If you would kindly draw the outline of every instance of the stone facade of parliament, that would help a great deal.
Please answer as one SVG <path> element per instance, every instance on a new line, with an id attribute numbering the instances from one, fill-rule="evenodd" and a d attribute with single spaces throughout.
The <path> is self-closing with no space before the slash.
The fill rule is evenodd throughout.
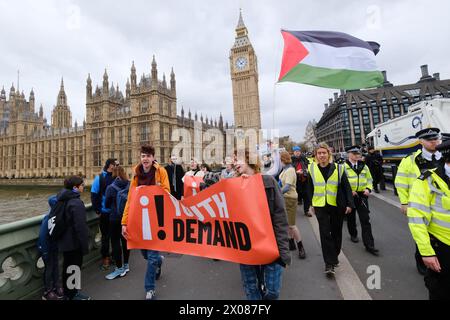
<path id="1" fill-rule="evenodd" d="M 139 149 L 142 144 L 149 143 L 155 147 L 156 159 L 162 163 L 166 163 L 172 152 L 173 147 L 178 143 L 171 140 L 173 130 L 182 128 L 190 131 L 190 136 L 194 138 L 194 126 L 204 132 L 209 129 L 215 129 L 226 141 L 226 130 L 229 126 L 225 123 L 221 114 L 218 121 L 193 115 L 181 109 L 181 115 L 177 115 L 177 100 L 175 75 L 173 69 L 167 81 L 165 75 L 159 81 L 156 61 L 153 56 L 150 75 L 141 75 L 139 82 L 134 63 L 132 64 L 130 77 L 126 85 L 125 94 L 112 84 L 105 69 L 102 85 L 94 88 L 89 74 L 86 85 L 86 121 L 81 125 L 72 126 L 72 118 L 62 79 L 56 105 L 52 111 L 51 125 L 47 124 L 42 105 L 37 113 L 35 109 L 35 97 L 32 89 L 28 102 L 23 92 L 21 93 L 12 86 L 7 99 L 4 87 L 0 94 L 0 178 L 38 178 L 61 177 L 74 174 L 81 174 L 91 179 L 98 174 L 107 158 L 117 158 L 131 175 L 131 169 L 139 160 Z M 231 75 L 235 118 L 242 128 L 260 128 L 258 84 L 256 56 L 247 35 L 247 30 L 240 15 L 236 33 L 235 43 L 230 52 Z M 205 142 L 200 146 L 195 145 L 193 139 L 188 142 L 193 156 L 209 142 Z M 254 124 L 249 122 L 251 116 L 257 120 Z"/>

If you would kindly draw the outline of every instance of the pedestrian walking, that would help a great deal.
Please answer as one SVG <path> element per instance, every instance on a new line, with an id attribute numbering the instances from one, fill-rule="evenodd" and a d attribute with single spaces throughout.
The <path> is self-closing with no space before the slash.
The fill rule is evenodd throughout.
<path id="1" fill-rule="evenodd" d="M 79 195 L 84 191 L 84 182 L 82 178 L 77 176 L 72 176 L 65 180 L 64 185 L 65 189 L 57 195 L 57 200 L 64 203 L 65 229 L 63 233 L 57 242 L 58 249 L 63 255 L 63 269 L 62 278 L 64 289 L 64 295 L 66 300 L 91 300 L 90 297 L 80 292 L 79 289 L 68 286 L 68 278 L 72 276 L 76 266 L 81 278 L 81 269 L 83 261 L 83 256 L 89 252 L 89 248 L 88 244 L 89 238 L 89 231 L 87 223 L 87 218 L 85 206 Z"/>
<path id="2" fill-rule="evenodd" d="M 283 169 L 280 175 L 281 191 L 284 197 L 288 220 L 289 228 L 289 249 L 294 250 L 298 249 L 298 256 L 301 260 L 306 258 L 306 253 L 302 242 L 302 238 L 299 230 L 296 225 L 297 206 L 298 196 L 296 189 L 297 175 L 296 171 L 292 165 L 292 160 L 290 154 L 286 151 L 281 151 L 280 156 Z"/>
<path id="3" fill-rule="evenodd" d="M 129 180 L 124 168 L 121 166 L 116 166 L 113 170 L 112 176 L 115 180 L 106 188 L 106 194 L 105 207 L 111 210 L 109 215 L 110 223 L 109 229 L 110 231 L 112 251 L 112 256 L 115 262 L 115 269 L 109 274 L 105 278 L 109 280 L 112 280 L 118 277 L 123 277 L 130 271 L 129 266 L 129 262 L 130 250 L 127 249 L 127 241 L 123 236 L 121 222 L 123 215 L 124 206 L 127 201 L 127 197 L 129 189 Z"/>
<path id="4" fill-rule="evenodd" d="M 398 168 L 397 174 L 395 178 L 395 184 L 401 205 L 401 212 L 406 215 L 408 206 L 408 201 L 410 194 L 410 189 L 415 180 L 425 171 L 436 168 L 443 165 L 444 161 L 441 153 L 436 148 L 441 142 L 440 128 L 427 128 L 417 132 L 415 136 L 419 141 L 421 145 L 421 149 L 404 158 L 401 162 Z M 416 245 L 415 256 L 416 266 L 419 273 L 425 275 L 426 271 L 426 267 L 421 256 L 417 246 Z"/>
<path id="5" fill-rule="evenodd" d="M 348 159 L 344 165 L 344 169 L 351 187 L 354 201 L 355 207 L 347 216 L 347 225 L 351 237 L 351 241 L 355 243 L 360 242 L 357 235 L 356 216 L 357 211 L 361 227 L 363 243 L 367 251 L 374 255 L 379 255 L 379 250 L 375 248 L 371 225 L 370 222 L 368 197 L 369 197 L 373 183 L 369 168 L 367 166 L 364 162 L 360 160 L 361 154 L 361 148 L 357 145 L 346 148 Z"/>
<path id="6" fill-rule="evenodd" d="M 250 265 L 240 264 L 241 277 L 244 290 L 248 300 L 274 300 L 278 299 L 281 289 L 283 268 L 291 263 L 291 258 L 289 250 L 288 225 L 283 196 L 276 180 L 270 175 L 262 175 L 265 191 L 265 195 L 267 200 L 274 232 L 280 255 L 280 258 L 272 263 L 264 265 Z M 238 176 L 245 178 L 260 173 L 260 167 L 259 163 L 250 163 L 250 154 L 247 150 L 245 153 L 245 159 L 237 159 L 235 166 Z"/>
<path id="7" fill-rule="evenodd" d="M 340 165 L 330 162 L 331 158 L 331 153 L 326 143 L 320 143 L 314 151 L 315 161 L 310 164 L 308 175 L 308 194 L 311 200 L 312 207 L 311 209 L 318 219 L 322 252 L 325 265 L 325 273 L 327 277 L 333 277 L 335 274 L 335 269 L 339 264 L 338 256 L 341 250 L 342 244 L 342 230 L 344 215 L 350 213 L 354 205 L 351 188 L 344 170 Z"/>
<path id="8" fill-rule="evenodd" d="M 138 186 L 160 185 L 166 192 L 170 193 L 170 186 L 166 170 L 156 162 L 154 155 L 155 155 L 155 150 L 153 146 L 149 145 L 143 145 L 140 149 L 140 163 L 134 169 L 134 176 L 130 185 L 130 192 Z M 145 282 L 146 300 L 156 300 L 156 289 L 155 280 L 159 279 L 161 275 L 162 262 L 162 258 L 159 252 L 154 250 L 141 250 L 142 254 L 147 261 L 147 270 L 145 276 Z M 127 201 L 124 211 L 122 221 L 122 234 L 127 240 L 128 236 L 127 226 L 128 220 L 128 212 L 131 201 Z"/>
<path id="9" fill-rule="evenodd" d="M 450 140 L 448 140 L 437 146 L 436 150 L 442 153 L 445 164 L 433 169 L 426 170 L 418 179 L 414 181 L 409 193 L 409 205 L 407 211 L 408 221 L 408 225 L 414 240 L 418 247 L 421 258 L 427 269 L 424 278 L 425 284 L 429 292 L 429 300 L 450 300 Z"/>
<path id="10" fill-rule="evenodd" d="M 292 164 L 296 172 L 297 176 L 296 190 L 298 195 L 298 204 L 303 204 L 303 208 L 305 216 L 311 217 L 311 214 L 309 212 L 310 205 L 310 201 L 307 194 L 307 182 L 308 170 L 309 162 L 306 157 L 302 154 L 300 146 L 294 146 L 293 149 Z"/>
<path id="11" fill-rule="evenodd" d="M 109 270 L 111 264 L 110 245 L 109 214 L 111 210 L 106 208 L 105 203 L 106 198 L 105 196 L 107 187 L 113 182 L 112 173 L 113 169 L 118 163 L 116 159 L 111 158 L 106 160 L 105 164 L 101 173 L 95 177 L 91 189 L 91 199 L 93 208 L 99 217 L 99 223 L 101 235 L 101 253 L 102 261 L 101 270 Z"/>
<path id="12" fill-rule="evenodd" d="M 379 151 L 375 150 L 373 146 L 368 146 L 368 153 L 365 158 L 365 162 L 369 169 L 373 179 L 373 189 L 375 193 L 379 193 L 379 190 L 386 190 L 385 185 L 385 180 L 383 172 L 383 159 Z"/>

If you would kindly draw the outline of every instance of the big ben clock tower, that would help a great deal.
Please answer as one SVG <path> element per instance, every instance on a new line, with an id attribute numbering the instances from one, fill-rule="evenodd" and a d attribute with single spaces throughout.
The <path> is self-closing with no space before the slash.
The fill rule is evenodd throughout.
<path id="1" fill-rule="evenodd" d="M 248 129 L 253 129 L 257 130 L 261 129 L 261 122 L 259 98 L 257 59 L 252 45 L 248 37 L 248 30 L 244 24 L 241 11 L 236 29 L 236 35 L 235 42 L 230 51 L 230 69 L 232 84 L 235 128 Z"/>

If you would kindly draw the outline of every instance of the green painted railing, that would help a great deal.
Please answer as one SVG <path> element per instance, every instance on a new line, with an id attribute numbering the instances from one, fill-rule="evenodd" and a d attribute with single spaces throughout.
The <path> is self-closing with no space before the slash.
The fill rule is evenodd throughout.
<path id="1" fill-rule="evenodd" d="M 42 261 L 39 257 L 37 246 L 37 242 L 43 215 L 3 225 L 0 225 L 0 300 L 32 299 L 39 296 L 39 292 L 43 290 L 43 280 L 44 266 Z M 89 254 L 83 257 L 84 266 L 96 261 L 100 259 L 100 236 L 99 231 L 98 218 L 90 205 L 87 205 L 87 218 L 89 229 Z"/>

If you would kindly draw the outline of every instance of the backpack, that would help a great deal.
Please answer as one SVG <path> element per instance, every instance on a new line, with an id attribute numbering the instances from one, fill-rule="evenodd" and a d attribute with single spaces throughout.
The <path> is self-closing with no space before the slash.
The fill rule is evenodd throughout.
<path id="1" fill-rule="evenodd" d="M 66 207 L 67 201 L 58 201 L 51 210 L 49 214 L 48 223 L 48 232 L 50 241 L 55 241 L 62 237 L 67 229 L 68 225 L 68 220 L 66 216 Z"/>
<path id="2" fill-rule="evenodd" d="M 117 192 L 116 199 L 116 207 L 117 213 L 119 216 L 123 215 L 124 210 L 128 199 L 128 195 L 129 189 L 130 184 L 128 183 L 126 187 L 123 189 L 121 189 L 115 185 L 114 184 L 112 185 Z"/>

